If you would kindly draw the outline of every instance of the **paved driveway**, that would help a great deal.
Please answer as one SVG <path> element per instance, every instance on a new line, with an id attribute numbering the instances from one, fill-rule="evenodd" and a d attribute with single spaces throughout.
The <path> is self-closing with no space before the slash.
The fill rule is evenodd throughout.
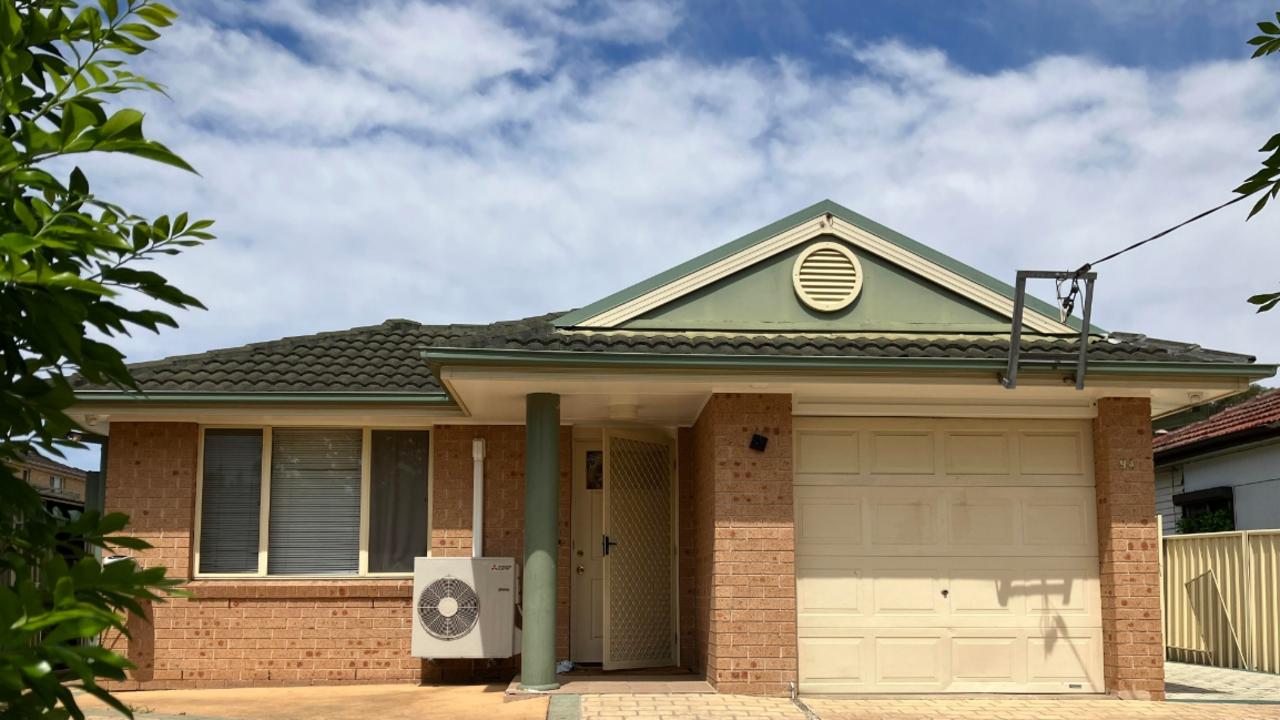
<path id="1" fill-rule="evenodd" d="M 117 697 L 130 706 L 141 720 L 421 720 L 425 718 L 457 718 L 461 720 L 541 720 L 546 717 L 547 699 L 537 698 L 505 702 L 505 684 L 486 686 L 474 685 L 418 686 L 406 684 L 239 689 L 151 691 L 119 693 Z M 121 716 L 92 698 L 82 698 L 87 716 L 96 719 Z"/>
<path id="2" fill-rule="evenodd" d="M 734 720 L 916 720 L 953 718 L 971 720 L 1280 720 L 1280 676 L 1170 663 L 1166 673 L 1172 702 L 1142 702 L 1093 697 L 1052 698 L 1032 696 L 924 696 L 840 698 L 806 698 L 802 706 L 786 699 L 690 693 L 559 695 L 548 701 L 547 697 L 509 701 L 504 696 L 505 685 L 416 687 L 412 685 L 338 686 L 121 693 L 120 697 L 137 711 L 139 720 L 417 720 L 426 717 L 490 720 L 671 720 L 724 718 Z M 87 713 L 94 718 L 117 717 L 109 709 L 86 698 Z"/>
<path id="3" fill-rule="evenodd" d="M 1280 675 L 1225 669 L 1205 666 L 1166 662 L 1166 692 L 1170 700 L 1187 701 L 1267 701 L 1280 703 Z"/>

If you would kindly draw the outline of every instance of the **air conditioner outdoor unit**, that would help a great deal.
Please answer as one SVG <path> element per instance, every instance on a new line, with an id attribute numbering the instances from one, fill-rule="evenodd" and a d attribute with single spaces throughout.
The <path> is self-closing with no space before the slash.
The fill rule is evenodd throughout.
<path id="1" fill-rule="evenodd" d="M 515 632 L 514 621 L 516 585 L 515 563 L 512 558 L 439 558 L 417 557 L 415 561 L 411 650 L 414 657 L 439 659 L 456 658 L 505 658 L 514 655 Z"/>

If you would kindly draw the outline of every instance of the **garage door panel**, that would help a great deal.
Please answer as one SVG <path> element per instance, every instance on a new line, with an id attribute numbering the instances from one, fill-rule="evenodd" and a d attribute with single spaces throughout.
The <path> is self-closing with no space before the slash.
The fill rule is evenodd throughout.
<path id="1" fill-rule="evenodd" d="M 952 677 L 954 681 L 1018 683 L 1022 681 L 1019 670 L 1026 663 L 1019 657 L 1025 653 L 1019 652 L 1025 647 L 1016 634 L 1008 634 L 1001 636 L 955 636 L 950 642 Z"/>
<path id="2" fill-rule="evenodd" d="M 944 472 L 950 475 L 1007 475 L 1014 463 L 1012 455 L 1013 446 L 1009 431 L 989 431 L 985 432 L 965 431 L 947 431 L 943 433 L 944 451 Z"/>
<path id="3" fill-rule="evenodd" d="M 822 430 L 815 430 L 797 435 L 795 455 L 796 475 L 856 475 L 860 472 L 859 457 L 859 431 Z"/>
<path id="4" fill-rule="evenodd" d="M 1089 486 L 1093 485 L 1091 435 L 1087 421 L 842 418 L 795 418 L 796 485 L 958 486 L 962 485 Z"/>
<path id="5" fill-rule="evenodd" d="M 896 552 L 916 553 L 930 549 L 938 543 L 939 528 L 938 503 L 937 496 L 925 490 L 905 489 L 897 492 L 868 492 L 867 497 L 868 513 L 871 520 L 869 543 L 871 553 Z"/>
<path id="6" fill-rule="evenodd" d="M 949 592 L 948 602 L 949 614 L 956 616 L 973 616 L 976 622 L 987 624 L 994 620 L 993 616 L 1016 617 L 1024 614 L 1025 600 L 1014 590 L 1019 577 L 1016 570 L 975 570 L 959 573 L 952 569 L 949 581 L 945 583 Z"/>
<path id="7" fill-rule="evenodd" d="M 947 526 L 949 546 L 1013 546 L 1018 535 L 1018 508 L 1014 499 L 1009 497 L 1000 498 L 988 492 L 989 497 L 971 498 L 967 496 L 951 499 L 948 503 Z"/>
<path id="8" fill-rule="evenodd" d="M 803 692 L 1101 692 L 1101 632 L 1095 509 L 1089 425 L 1083 421 L 796 418 L 797 454 L 810 453 L 810 461 L 798 464 L 795 484 L 797 534 L 796 563 L 800 677 Z M 819 437 L 804 448 L 806 435 Z M 841 451 L 840 442 L 857 446 Z"/>
<path id="9" fill-rule="evenodd" d="M 823 544 L 850 547 L 863 545 L 862 501 L 852 497 L 831 498 L 826 496 L 800 499 L 797 505 L 797 524 L 800 528 L 799 542 L 816 545 Z"/>
<path id="10" fill-rule="evenodd" d="M 848 616 L 858 616 L 863 614 L 867 604 L 862 598 L 864 591 L 860 570 L 841 567 L 808 567 L 797 573 L 805 579 L 797 594 L 797 608 L 801 615 L 817 615 L 837 616 L 846 620 L 853 620 Z M 832 623 L 833 619 L 827 619 L 826 623 Z"/>
<path id="11" fill-rule="evenodd" d="M 798 622 L 804 626 L 864 628 L 913 625 L 920 628 L 1042 628 L 1089 629 L 1099 626 L 1098 574 L 1097 561 L 1089 558 L 1005 558 L 883 557 L 808 555 L 796 558 Z"/>
<path id="12" fill-rule="evenodd" d="M 904 430 L 900 431 L 870 431 L 871 461 L 869 465 L 869 473 L 876 475 L 918 475 L 933 476 L 936 471 L 936 433 L 932 431 Z"/>
<path id="13" fill-rule="evenodd" d="M 1067 490 L 1061 489 L 1023 494 L 1021 511 L 1023 532 L 1022 544 L 1031 547 L 1057 547 L 1063 555 L 1077 555 L 1096 552 L 1097 535 L 1095 521 L 1096 515 L 1094 490 L 1089 488 Z"/>
<path id="14" fill-rule="evenodd" d="M 1085 439 L 1083 430 L 1072 430 L 1070 431 L 1052 431 L 1022 432 L 1018 433 L 1018 443 L 1020 451 L 1019 470 L 1022 475 L 1081 475 L 1085 472 L 1083 467 Z"/>
<path id="15" fill-rule="evenodd" d="M 798 545 L 798 554 L 847 554 L 855 544 L 861 554 L 876 556 L 922 556 L 1077 557 L 1096 554 L 1096 533 L 1093 488 L 1066 487 L 1047 488 L 1003 487 L 816 487 L 795 487 Z"/>
<path id="16" fill-rule="evenodd" d="M 918 687 L 942 689 L 948 681 L 948 658 L 945 651 L 947 644 L 945 638 L 934 636 L 881 636 L 876 637 L 874 649 L 876 682 L 879 689 L 891 691 L 896 687 L 909 686 L 912 691 L 919 691 Z"/>
<path id="17" fill-rule="evenodd" d="M 872 611 L 879 622 L 899 622 L 906 625 L 910 622 L 905 616 L 924 616 L 922 621 L 928 623 L 946 611 L 936 568 L 923 568 L 919 570 L 880 569 L 868 576 L 872 595 Z"/>
<path id="18" fill-rule="evenodd" d="M 1100 691 L 1103 684 L 1101 661 L 1101 630 L 1094 633 L 1063 635 L 1048 633 L 1042 637 L 1029 638 L 1027 645 L 1027 666 L 1028 682 L 1034 684 L 1067 686 L 1069 690 Z"/>

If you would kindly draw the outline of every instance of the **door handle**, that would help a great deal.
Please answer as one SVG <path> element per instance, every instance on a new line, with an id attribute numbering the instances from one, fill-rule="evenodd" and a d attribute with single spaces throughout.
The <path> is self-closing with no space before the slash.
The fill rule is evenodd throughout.
<path id="1" fill-rule="evenodd" d="M 603 555 L 608 556 L 610 552 L 611 547 L 616 546 L 618 543 L 610 539 L 608 535 L 604 535 L 602 541 L 602 547 Z"/>
<path id="2" fill-rule="evenodd" d="M 583 575 L 585 572 L 585 567 L 582 565 L 578 565 L 576 568 L 576 573 L 579 575 Z"/>

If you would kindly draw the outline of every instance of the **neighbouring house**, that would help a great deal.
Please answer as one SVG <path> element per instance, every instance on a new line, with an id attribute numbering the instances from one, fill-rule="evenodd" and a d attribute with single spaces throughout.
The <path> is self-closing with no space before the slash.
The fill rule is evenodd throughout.
<path id="1" fill-rule="evenodd" d="M 1157 432 L 1153 441 L 1157 510 L 1163 519 L 1163 531 L 1167 534 L 1178 533 L 1177 520 L 1217 512 L 1230 519 L 1232 527 L 1223 529 L 1250 530 L 1280 528 L 1280 389 L 1271 389 L 1246 402 L 1229 407 L 1207 418 L 1170 431 Z"/>
<path id="2" fill-rule="evenodd" d="M 87 472 L 51 459 L 32 451 L 25 454 L 21 459 L 9 464 L 20 478 L 37 489 L 47 506 L 60 508 L 66 511 L 83 509 L 85 504 Z"/>
<path id="3" fill-rule="evenodd" d="M 106 440 L 106 507 L 132 514 L 134 533 L 154 543 L 138 561 L 167 566 L 193 593 L 130 620 L 132 638 L 120 645 L 138 666 L 126 687 L 149 688 L 307 683 L 466 680 L 523 673 L 526 685 L 553 686 L 555 659 L 620 668 L 680 666 L 702 674 L 721 693 L 977 692 L 1098 693 L 1160 699 L 1164 690 L 1151 434 L 1151 417 L 1238 392 L 1276 371 L 1253 357 L 1090 328 L 1085 389 L 1074 388 L 1080 321 L 1041 301 L 1027 299 L 1018 388 L 1003 388 L 1014 302 L 1012 287 L 827 200 L 578 310 L 486 325 L 428 325 L 402 320 L 132 365 L 143 393 L 81 386 L 75 415 Z M 523 567 L 523 656 L 510 662 L 420 661 L 410 656 L 412 563 L 415 555 L 466 556 L 478 538 L 486 555 L 515 557 Z M 474 477 L 482 478 L 482 511 L 473 515 Z M 485 441 L 483 463 L 473 462 L 475 439 Z"/>

